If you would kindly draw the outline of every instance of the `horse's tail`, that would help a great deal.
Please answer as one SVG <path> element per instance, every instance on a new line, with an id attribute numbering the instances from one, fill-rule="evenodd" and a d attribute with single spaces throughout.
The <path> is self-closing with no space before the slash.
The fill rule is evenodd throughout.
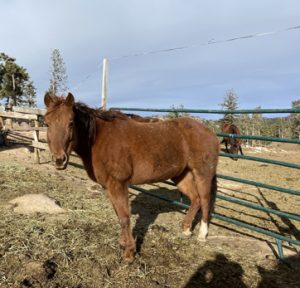
<path id="1" fill-rule="evenodd" d="M 209 209 L 210 219 L 211 217 L 212 212 L 213 214 L 216 199 L 217 189 L 217 178 L 216 174 L 215 174 L 212 179 L 211 184 L 210 202 L 210 211 Z"/>

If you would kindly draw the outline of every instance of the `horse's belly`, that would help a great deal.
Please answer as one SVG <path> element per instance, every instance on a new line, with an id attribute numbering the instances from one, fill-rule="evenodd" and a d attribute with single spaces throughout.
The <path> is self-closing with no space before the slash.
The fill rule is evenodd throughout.
<path id="1" fill-rule="evenodd" d="M 144 159 L 139 163 L 135 163 L 133 173 L 131 180 L 131 184 L 138 184 L 151 183 L 169 179 L 176 176 L 180 175 L 186 166 L 186 162 L 181 159 L 173 159 L 173 161 L 167 161 L 170 159 L 155 158 L 157 159 Z"/>

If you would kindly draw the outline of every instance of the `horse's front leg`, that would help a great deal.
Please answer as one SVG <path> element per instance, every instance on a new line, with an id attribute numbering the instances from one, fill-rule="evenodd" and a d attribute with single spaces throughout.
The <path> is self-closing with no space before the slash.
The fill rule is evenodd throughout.
<path id="1" fill-rule="evenodd" d="M 241 145 L 239 145 L 239 148 L 241 155 L 244 155 L 242 149 Z"/>
<path id="2" fill-rule="evenodd" d="M 128 190 L 127 186 L 119 182 L 114 180 L 110 180 L 107 186 L 108 190 L 108 195 L 113 205 L 115 211 L 118 217 L 121 228 L 121 234 L 120 243 L 124 248 L 125 250 L 123 255 L 123 259 L 129 263 L 133 261 L 136 248 L 135 242 L 132 235 L 130 224 L 130 215 L 128 201 Z"/>
<path id="3" fill-rule="evenodd" d="M 226 140 L 225 142 L 225 148 L 227 153 L 231 153 L 230 152 L 228 148 L 228 144 Z"/>

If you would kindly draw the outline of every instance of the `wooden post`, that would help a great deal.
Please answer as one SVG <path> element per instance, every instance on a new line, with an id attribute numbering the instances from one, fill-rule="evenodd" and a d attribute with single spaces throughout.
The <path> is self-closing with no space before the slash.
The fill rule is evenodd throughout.
<path id="1" fill-rule="evenodd" d="M 39 148 L 34 148 L 35 158 L 35 163 L 40 164 L 40 152 Z M 39 131 L 34 129 L 33 134 L 34 141 L 39 142 Z M 37 121 L 35 121 L 35 127 L 39 127 L 39 122 Z"/>
<path id="2" fill-rule="evenodd" d="M 108 59 L 104 57 L 103 62 L 102 80 L 102 90 L 101 105 L 103 110 L 106 110 L 107 100 L 107 88 L 108 70 Z"/>

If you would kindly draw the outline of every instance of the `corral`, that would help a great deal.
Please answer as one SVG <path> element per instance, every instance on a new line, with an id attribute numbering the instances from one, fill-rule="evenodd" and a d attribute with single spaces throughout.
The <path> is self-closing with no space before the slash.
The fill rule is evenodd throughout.
<path id="1" fill-rule="evenodd" d="M 292 267 L 276 261 L 276 240 L 258 233 L 213 219 L 208 240 L 205 244 L 197 242 L 194 236 L 189 239 L 180 238 L 180 222 L 185 210 L 148 196 L 133 189 L 130 196 L 134 234 L 137 239 L 139 253 L 134 263 L 128 266 L 121 262 L 121 251 L 117 244 L 119 230 L 116 216 L 103 190 L 88 179 L 77 158 L 73 157 L 68 170 L 61 172 L 55 171 L 50 162 L 51 158 L 47 151 L 39 153 L 41 166 L 34 163 L 35 154 L 30 146 L 13 146 L 1 149 L 0 158 L 1 179 L 0 184 L 1 210 L 0 287 L 197 287 L 299 287 L 300 281 L 297 271 L 299 267 L 299 247 L 284 243 L 284 253 Z M 263 182 L 291 189 L 299 189 L 299 171 L 286 167 L 281 167 L 249 161 L 233 161 L 229 158 L 221 157 L 218 173 Z M 299 197 L 265 189 L 219 179 L 219 195 L 236 197 L 264 207 L 297 214 L 299 210 L 300 201 Z M 299 222 L 218 199 L 215 212 L 299 240 Z M 300 164 L 300 147 L 296 144 L 274 143 L 266 148 L 246 148 L 244 154 Z M 180 201 L 180 194 L 167 184 L 159 184 L 145 185 L 140 188 Z M 24 199 L 19 196 L 28 196 L 26 207 L 22 207 Z M 40 137 L 44 138 L 42 131 Z"/>

